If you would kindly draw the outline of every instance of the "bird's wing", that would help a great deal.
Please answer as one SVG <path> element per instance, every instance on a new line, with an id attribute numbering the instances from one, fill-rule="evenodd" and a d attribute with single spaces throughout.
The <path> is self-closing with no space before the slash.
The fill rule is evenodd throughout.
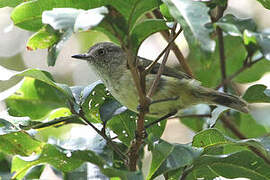
<path id="1" fill-rule="evenodd" d="M 180 79 L 192 79 L 192 77 L 185 73 L 181 71 L 178 71 L 172 68 L 165 66 L 164 70 L 162 74 L 163 75 L 170 77 L 172 77 Z M 143 66 L 144 68 L 150 65 L 153 61 L 140 57 L 138 57 L 138 62 L 139 66 Z M 160 66 L 160 65 L 158 62 L 152 69 L 150 73 L 153 74 L 157 74 L 158 70 Z"/>

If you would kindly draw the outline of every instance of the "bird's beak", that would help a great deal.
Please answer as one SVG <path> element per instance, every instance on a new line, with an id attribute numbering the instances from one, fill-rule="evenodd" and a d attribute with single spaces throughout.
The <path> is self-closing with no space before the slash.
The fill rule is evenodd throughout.
<path id="1" fill-rule="evenodd" d="M 73 58 L 85 60 L 91 59 L 93 57 L 86 53 L 83 54 L 81 54 L 70 56 Z"/>

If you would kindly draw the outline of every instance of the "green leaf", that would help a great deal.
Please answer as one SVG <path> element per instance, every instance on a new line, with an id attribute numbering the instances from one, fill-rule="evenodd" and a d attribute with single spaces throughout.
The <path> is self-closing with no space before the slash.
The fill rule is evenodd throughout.
<path id="1" fill-rule="evenodd" d="M 200 156 L 202 152 L 202 148 L 193 148 L 187 145 L 175 144 L 171 144 L 167 142 L 160 139 L 157 139 L 153 141 L 152 148 L 152 157 L 154 157 L 152 160 L 150 170 L 147 179 L 152 179 L 156 177 L 161 174 L 187 166 L 192 164 L 194 160 Z"/>
<path id="2" fill-rule="evenodd" d="M 0 8 L 8 6 L 9 7 L 14 7 L 20 4 L 21 3 L 25 2 L 25 0 L 0 0 Z"/>
<path id="3" fill-rule="evenodd" d="M 118 101 L 114 100 L 110 100 L 101 105 L 99 109 L 100 117 L 101 121 L 104 123 L 105 123 L 112 118 L 112 117 L 117 114 L 115 114 L 117 110 L 121 109 L 122 106 Z"/>
<path id="4" fill-rule="evenodd" d="M 245 45 L 254 47 L 254 46 L 262 52 L 265 58 L 265 59 L 270 60 L 270 34 L 268 33 L 263 33 L 265 32 L 260 33 L 254 32 L 247 30 L 245 30 L 244 33 L 243 37 Z"/>
<path id="5" fill-rule="evenodd" d="M 41 149 L 43 144 L 40 142 L 34 139 L 29 135 L 26 133 L 22 131 L 18 131 L 20 132 L 14 132 L 0 135 L 0 151 L 10 155 L 15 155 L 28 156 L 32 154 L 33 153 L 39 153 Z"/>
<path id="6" fill-rule="evenodd" d="M 51 0 L 35 0 L 37 1 L 32 1 L 26 2 L 21 4 L 15 8 L 14 9 L 11 15 L 11 17 L 15 25 L 23 29 L 25 29 L 31 31 L 36 31 L 40 29 L 43 25 L 41 20 L 43 11 L 48 10 L 50 10 L 54 8 L 73 8 L 82 9 L 86 10 L 98 7 L 107 5 L 108 4 L 107 0 L 90 0 L 92 1 L 79 0 L 75 2 L 72 0 L 57 0 L 59 1 Z"/>
<path id="7" fill-rule="evenodd" d="M 106 7 L 100 7 L 98 8 L 92 9 L 85 11 L 72 8 L 55 8 L 52 10 L 48 11 L 44 11 L 42 15 L 42 20 L 43 24 L 48 24 L 54 28 L 56 30 L 62 30 L 71 29 L 75 32 L 82 30 L 86 31 L 93 27 L 97 26 L 102 20 L 104 17 L 104 15 L 108 13 L 108 11 Z"/>
<path id="8" fill-rule="evenodd" d="M 124 107 L 117 110 L 118 111 L 123 112 L 119 114 L 112 117 L 112 119 L 108 122 L 107 127 L 111 129 L 115 134 L 117 134 L 119 140 L 120 140 L 128 147 L 130 146 L 130 142 L 135 138 L 136 124 L 137 115 L 136 113 L 129 110 L 126 110 Z M 151 135 L 155 137 L 161 137 L 164 131 L 166 125 L 166 121 L 162 121 L 162 122 L 156 124 L 146 129 L 147 134 Z M 146 117 L 145 120 L 145 124 L 148 124 L 156 120 L 156 118 Z M 125 110 L 124 112 L 122 111 Z"/>
<path id="9" fill-rule="evenodd" d="M 256 0 L 259 2 L 267 9 L 270 9 L 270 0 Z"/>
<path id="10" fill-rule="evenodd" d="M 23 71 L 15 75 L 17 76 L 21 76 L 30 77 L 41 81 L 57 89 L 68 98 L 73 101 L 73 98 L 71 90 L 67 86 L 67 85 L 56 83 L 54 82 L 52 77 L 48 72 L 37 69 L 30 69 Z"/>
<path id="11" fill-rule="evenodd" d="M 142 42 L 148 37 L 152 34 L 159 31 L 168 29 L 168 26 L 167 26 L 165 21 L 164 20 L 156 19 L 152 19 L 150 20 L 146 20 L 140 23 L 135 26 L 131 33 L 132 42 L 133 46 L 132 46 L 135 52 L 137 52 L 138 49 Z"/>
<path id="12" fill-rule="evenodd" d="M 188 59 L 192 65 L 195 76 L 198 80 L 202 82 L 202 85 L 214 88 L 220 83 L 221 76 L 219 58 L 218 47 L 209 59 L 203 58 L 201 60 L 202 54 L 197 51 L 192 50 Z M 245 47 L 244 47 L 242 39 L 239 37 L 225 36 L 224 39 L 225 50 L 227 75 L 229 76 L 233 74 L 238 71 L 242 67 L 247 54 Z M 269 66 L 270 68 L 270 62 L 268 61 L 262 60 L 254 65 L 242 72 L 232 80 L 239 83 L 247 83 L 255 81 L 260 79 L 265 73 L 270 71 Z M 215 74 L 215 76 L 212 75 Z"/>
<path id="13" fill-rule="evenodd" d="M 165 18 L 169 21 L 174 21 L 174 19 L 170 13 L 168 7 L 167 8 L 166 4 L 162 3 L 164 4 L 160 5 L 159 9 L 160 7 L 160 11 Z"/>
<path id="14" fill-rule="evenodd" d="M 252 146 L 254 147 L 267 157 L 270 158 L 270 151 L 269 147 L 270 137 L 268 136 L 261 137 L 241 140 L 235 140 L 228 137 L 221 133 L 219 130 L 215 129 L 208 129 L 206 130 L 201 132 L 195 135 L 192 142 L 192 145 L 196 147 L 201 147 L 206 149 L 207 150 L 215 149 L 221 146 L 231 145 L 240 146 L 245 146 L 247 147 Z"/>
<path id="15" fill-rule="evenodd" d="M 147 12 L 152 10 L 156 8 L 161 4 L 160 1 L 154 0 L 140 1 L 142 0 L 127 0 L 125 1 L 111 1 L 110 4 L 118 10 L 124 17 L 128 23 L 130 30 L 132 29 L 137 20 Z"/>
<path id="16" fill-rule="evenodd" d="M 251 86 L 246 90 L 244 96 L 243 94 L 243 99 L 250 103 L 270 103 L 270 90 L 266 88 L 268 87 L 266 86 L 261 84 L 257 84 L 252 86 Z"/>
<path id="17" fill-rule="evenodd" d="M 209 12 L 209 8 L 204 4 L 200 2 L 198 2 L 187 0 L 180 0 L 182 1 L 174 0 L 163 0 L 163 2 L 167 5 L 172 16 L 180 23 L 182 28 L 183 28 L 185 36 L 187 40 L 191 46 L 198 46 L 203 50 L 207 52 L 213 52 L 215 49 L 215 43 L 214 41 L 210 39 L 209 35 L 211 31 L 210 29 L 205 26 L 207 23 L 211 23 L 211 21 L 210 17 L 208 13 Z"/>
<path id="18" fill-rule="evenodd" d="M 66 97 L 58 90 L 51 86 L 41 81 L 31 78 L 26 78 L 20 89 L 14 94 L 5 100 L 8 110 L 9 114 L 13 116 L 27 116 L 33 119 L 37 119 L 41 118 L 45 116 L 54 109 L 62 107 L 66 107 Z"/>
<path id="19" fill-rule="evenodd" d="M 119 140 L 125 144 L 128 148 L 130 145 L 130 143 L 135 137 L 136 123 L 135 118 L 137 117 L 136 113 L 131 112 L 130 110 L 126 110 L 126 111 L 120 114 L 115 116 L 108 122 L 107 127 L 111 129 L 115 134 L 117 134 Z"/>
<path id="20" fill-rule="evenodd" d="M 253 180 L 270 179 L 269 167 L 270 168 L 269 164 L 265 163 L 263 159 L 260 158 L 251 152 L 247 151 L 242 151 L 236 153 L 225 155 L 204 155 L 199 158 L 194 164 L 193 170 L 188 175 L 186 179 L 191 180 L 203 177 L 208 180 L 208 179 L 212 179 L 215 177 L 221 176 L 227 178 L 240 178 L 238 177 L 248 178 Z"/>
<path id="21" fill-rule="evenodd" d="M 50 47 L 49 48 L 48 50 L 47 61 L 48 66 L 54 66 L 58 56 L 60 52 L 63 47 L 65 42 L 70 38 L 72 34 L 72 30 L 70 29 L 67 30 L 63 33 L 62 33 L 60 38 L 57 43 Z"/>
<path id="22" fill-rule="evenodd" d="M 222 30 L 232 36 L 238 36 L 242 37 L 244 30 L 256 31 L 257 30 L 257 26 L 253 19 L 240 19 L 231 14 L 228 14 L 223 17 L 217 22 L 216 21 L 215 25 L 219 26 Z"/>
<path id="23" fill-rule="evenodd" d="M 82 90 L 81 95 L 80 104 L 84 113 L 89 120 L 93 122 L 100 122 L 100 112 L 99 110 L 101 106 L 106 102 L 104 101 L 114 100 L 114 99 L 101 81 L 96 81 L 98 82 L 93 83 L 86 87 Z"/>
<path id="24" fill-rule="evenodd" d="M 35 50 L 39 48 L 40 49 L 45 49 L 50 47 L 55 44 L 55 43 L 59 41 L 59 34 L 55 31 L 49 26 L 46 26 L 44 27 L 30 37 L 27 43 L 27 49 L 30 50 Z"/>

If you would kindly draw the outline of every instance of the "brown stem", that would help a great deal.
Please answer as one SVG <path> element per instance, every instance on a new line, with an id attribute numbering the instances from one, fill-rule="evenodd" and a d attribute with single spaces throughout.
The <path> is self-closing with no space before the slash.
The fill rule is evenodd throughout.
<path id="1" fill-rule="evenodd" d="M 171 46 L 174 42 L 174 41 L 182 31 L 182 29 L 180 29 L 173 37 L 172 39 L 171 37 L 171 41 L 170 39 L 167 45 L 158 56 L 149 66 L 145 69 L 144 74 L 148 74 L 157 63 L 159 59 L 163 56 L 163 54 L 167 52 L 167 51 Z"/>
<path id="2" fill-rule="evenodd" d="M 147 97 L 150 98 L 152 97 L 156 90 L 162 74 L 164 70 L 170 51 L 170 47 L 172 46 L 169 45 L 166 51 L 161 64 L 159 68 L 156 76 L 148 92 Z M 175 34 L 175 30 L 177 26 L 176 22 L 174 25 L 174 26 L 171 31 L 170 40 L 172 39 Z"/>
<path id="3" fill-rule="evenodd" d="M 221 28 L 220 27 L 216 27 L 218 28 L 216 29 L 218 38 L 219 50 L 220 61 L 220 65 L 222 80 L 223 81 L 227 78 L 226 71 L 226 64 L 225 60 L 226 62 L 225 52 L 224 45 L 223 32 Z M 224 84 L 223 87 L 224 88 L 224 92 L 227 92 L 227 84 Z"/>
<path id="4" fill-rule="evenodd" d="M 186 60 L 180 49 L 178 47 L 175 42 L 172 42 L 171 48 L 177 58 L 177 59 L 182 67 L 183 67 L 183 69 L 189 76 L 194 77 L 194 76 L 191 69 Z M 160 32 L 163 37 L 169 44 L 170 41 L 170 37 L 169 39 L 170 34 L 168 30 L 165 30 Z M 163 19 L 163 17 L 159 10 L 154 10 L 153 13 L 155 17 L 159 19 Z M 152 16 L 148 14 L 149 19 L 150 18 L 154 18 Z"/>
<path id="5" fill-rule="evenodd" d="M 229 128 L 233 133 L 235 135 L 240 139 L 247 139 L 247 137 L 240 131 L 239 130 L 236 126 L 226 115 L 222 115 L 220 119 L 221 119 L 221 120 L 227 128 Z M 270 159 L 269 159 L 260 151 L 256 148 L 252 146 L 249 146 L 247 147 L 257 155 L 263 159 L 266 163 L 270 164 Z"/>

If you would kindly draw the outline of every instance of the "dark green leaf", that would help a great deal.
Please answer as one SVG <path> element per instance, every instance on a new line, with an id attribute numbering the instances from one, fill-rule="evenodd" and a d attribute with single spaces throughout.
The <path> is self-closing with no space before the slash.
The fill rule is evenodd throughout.
<path id="1" fill-rule="evenodd" d="M 59 41 L 59 34 L 55 31 L 49 26 L 46 26 L 44 27 L 30 37 L 27 43 L 27 49 L 30 50 L 35 50 L 39 48 L 40 49 L 45 49 L 50 47 L 54 44 Z"/>
<path id="2" fill-rule="evenodd" d="M 152 148 L 152 157 L 154 157 L 152 160 L 150 170 L 147 179 L 152 179 L 156 177 L 161 174 L 183 167 L 187 166 L 192 164 L 194 160 L 200 156 L 202 152 L 202 148 L 193 148 L 187 145 L 175 144 L 171 144 L 167 142 L 160 139 L 158 139 L 153 141 Z"/>
<path id="3" fill-rule="evenodd" d="M 212 22 L 208 13 L 209 9 L 206 5 L 200 2 L 198 2 L 187 0 L 180 0 L 182 1 L 174 0 L 163 0 L 163 2 L 167 5 L 172 16 L 180 23 L 182 28 L 183 28 L 185 36 L 191 46 L 198 46 L 203 50 L 207 52 L 213 52 L 215 49 L 215 43 L 214 41 L 210 39 L 209 35 L 211 31 L 212 30 L 208 29 L 205 25 Z"/>
<path id="4" fill-rule="evenodd" d="M 246 90 L 244 96 L 243 94 L 243 99 L 250 103 L 270 103 L 270 90 L 266 88 L 268 87 L 266 86 L 261 84 L 257 84 L 250 87 Z"/>
<path id="5" fill-rule="evenodd" d="M 45 165 L 40 165 L 32 167 L 29 171 L 27 171 L 26 175 L 23 177 L 26 179 L 40 179 L 41 174 L 42 174 L 45 167 Z"/>
<path id="6" fill-rule="evenodd" d="M 19 6 L 16 7 L 13 11 L 11 15 L 11 17 L 15 25 L 23 29 L 25 29 L 31 31 L 36 31 L 40 29 L 43 25 L 41 19 L 43 11 L 48 10 L 50 10 L 54 8 L 73 8 L 82 9 L 86 10 L 98 7 L 107 5 L 108 4 L 107 0 L 93 0 L 91 1 L 79 0 L 75 2 L 72 0 L 57 0 L 59 1 L 51 0 L 35 0 L 37 1 L 32 1 L 24 3 L 23 3 Z"/>
<path id="7" fill-rule="evenodd" d="M 22 3 L 26 0 L 0 0 L 0 8 L 8 6 L 9 7 L 14 7 L 20 4 L 21 3 Z"/>
<path id="8" fill-rule="evenodd" d="M 231 14 L 228 14 L 223 17 L 217 22 L 214 24 L 216 25 L 223 29 L 223 31 L 231 35 L 232 36 L 238 36 L 242 37 L 244 30 L 256 31 L 257 29 L 256 23 L 255 23 L 253 19 L 240 19 Z"/>
<path id="9" fill-rule="evenodd" d="M 108 101 L 106 103 L 106 101 L 101 105 L 99 109 L 100 117 L 101 121 L 105 123 L 109 120 L 114 116 L 116 111 L 123 106 L 117 101 L 115 100 L 110 100 Z"/>
<path id="10" fill-rule="evenodd" d="M 165 21 L 164 20 L 156 19 L 152 19 L 150 20 L 146 20 L 136 25 L 132 31 L 131 34 L 134 52 L 138 52 L 137 51 L 142 42 L 149 36 L 154 33 L 159 31 L 168 29 L 168 26 L 167 26 Z"/>
<path id="11" fill-rule="evenodd" d="M 270 9 L 270 0 L 256 0 L 261 3 L 265 8 Z"/>
<path id="12" fill-rule="evenodd" d="M 70 29 L 66 30 L 62 35 L 61 33 L 61 36 L 58 42 L 52 46 L 48 48 L 47 62 L 48 66 L 54 66 L 57 58 L 65 42 L 70 38 L 72 34 L 72 30 Z"/>
<path id="13" fill-rule="evenodd" d="M 212 179 L 215 177 L 221 176 L 227 178 L 237 178 L 241 177 L 248 178 L 254 180 L 270 179 L 270 174 L 269 170 L 270 166 L 262 159 L 257 156 L 251 152 L 247 151 L 242 151 L 233 154 L 225 155 L 204 155 L 199 158 L 194 164 L 193 170 L 187 177 L 188 180 L 191 180 L 203 177 L 208 180 Z"/>

